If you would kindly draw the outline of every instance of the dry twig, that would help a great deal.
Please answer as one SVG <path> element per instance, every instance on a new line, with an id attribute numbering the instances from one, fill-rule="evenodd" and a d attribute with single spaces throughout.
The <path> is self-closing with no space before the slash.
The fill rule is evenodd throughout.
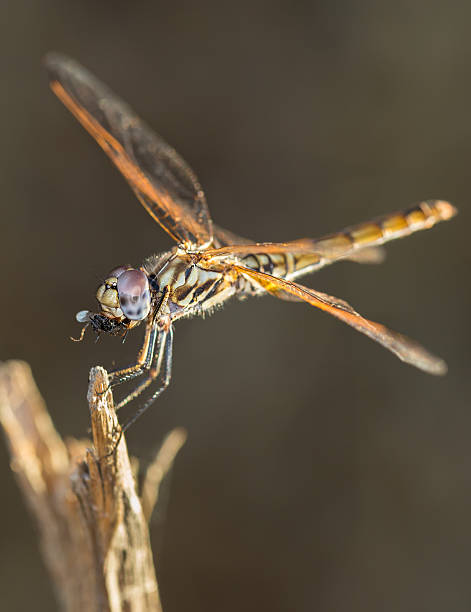
<path id="1" fill-rule="evenodd" d="M 44 403 L 34 383 L 29 367 L 23 362 L 10 362 L 0 367 L 0 422 L 4 428 L 12 459 L 11 464 L 21 489 L 38 524 L 43 555 L 52 577 L 56 593 L 63 609 L 69 611 L 161 611 L 147 522 L 156 501 L 159 484 L 185 439 L 185 433 L 177 429 L 169 435 L 148 472 L 144 481 L 142 505 L 137 492 L 124 436 L 113 454 L 118 424 L 106 371 L 99 367 L 92 369 L 88 394 L 94 449 L 88 449 L 86 443 L 75 440 L 64 442 L 55 430 Z"/>

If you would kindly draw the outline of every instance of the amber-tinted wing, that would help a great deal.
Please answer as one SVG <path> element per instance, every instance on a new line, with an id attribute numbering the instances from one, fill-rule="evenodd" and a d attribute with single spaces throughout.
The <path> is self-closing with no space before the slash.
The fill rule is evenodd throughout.
<path id="1" fill-rule="evenodd" d="M 311 254 L 319 258 L 319 266 L 342 259 L 351 259 L 361 262 L 376 262 L 382 259 L 382 250 L 379 246 L 389 241 L 409 235 L 414 232 L 430 228 L 437 223 L 449 219 L 455 215 L 457 211 L 452 205 L 447 202 L 439 200 L 428 200 L 415 205 L 407 210 L 397 212 L 345 229 L 340 232 L 328 235 L 318 239 L 306 238 L 283 243 L 239 243 L 205 251 L 205 259 L 224 257 L 231 255 L 241 258 L 248 255 L 290 253 L 294 255 L 306 255 Z"/>
<path id="2" fill-rule="evenodd" d="M 444 361 L 430 353 L 419 344 L 399 333 L 391 330 L 380 324 L 364 318 L 358 313 L 346 302 L 340 299 L 305 287 L 301 285 L 241 266 L 234 265 L 233 268 L 240 274 L 253 281 L 269 293 L 277 297 L 283 297 L 287 294 L 293 298 L 304 301 L 325 311 L 341 320 L 382 345 L 395 354 L 399 359 L 433 375 L 442 375 L 446 373 L 447 367 Z"/>
<path id="3" fill-rule="evenodd" d="M 213 223 L 214 243 L 218 242 L 217 249 L 225 246 L 240 245 L 249 245 L 254 243 L 254 241 L 237 235 L 232 232 L 217 225 Z M 211 251 L 215 251 L 212 248 Z"/>
<path id="4" fill-rule="evenodd" d="M 204 194 L 195 175 L 178 154 L 136 116 L 134 112 L 107 87 L 76 62 L 64 56 L 54 53 L 47 55 L 45 61 L 52 90 L 85 128 L 96 140 L 124 176 L 147 211 L 175 240 L 188 248 L 198 248 L 212 240 L 212 225 Z"/>

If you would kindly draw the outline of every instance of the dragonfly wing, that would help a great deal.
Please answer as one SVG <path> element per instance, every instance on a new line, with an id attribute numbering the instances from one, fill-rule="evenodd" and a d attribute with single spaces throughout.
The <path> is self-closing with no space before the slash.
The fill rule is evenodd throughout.
<path id="1" fill-rule="evenodd" d="M 243 258 L 249 255 L 277 255 L 281 254 L 310 255 L 317 257 L 317 261 L 323 260 L 323 265 L 342 259 L 362 263 L 375 264 L 382 263 L 385 258 L 385 249 L 380 246 L 365 247 L 354 252 L 350 249 L 335 253 L 325 251 L 321 248 L 317 248 L 317 241 L 312 239 L 301 239 L 284 243 L 255 243 L 250 240 L 235 235 L 231 232 L 213 225 L 214 235 L 219 241 L 220 247 L 205 250 L 205 259 L 211 259 L 221 257 L 234 256 L 238 258 Z"/>
<path id="2" fill-rule="evenodd" d="M 283 279 L 277 278 L 265 273 L 256 271 L 242 266 L 234 265 L 233 268 L 239 273 L 249 279 L 269 293 L 282 298 L 289 295 L 291 299 L 304 301 L 329 313 L 380 344 L 395 354 L 400 359 L 432 375 L 442 375 L 446 373 L 447 367 L 444 361 L 430 353 L 418 343 L 397 332 L 391 330 L 381 324 L 369 320 L 361 316 L 353 307 L 343 300 Z"/>
<path id="3" fill-rule="evenodd" d="M 244 245 L 253 244 L 253 240 L 241 237 L 228 230 L 225 229 L 213 223 L 213 228 L 214 242 L 219 242 L 219 247 L 226 247 L 230 245 Z"/>
<path id="4" fill-rule="evenodd" d="M 107 87 L 75 61 L 58 54 L 49 54 L 45 61 L 53 91 L 84 127 L 95 139 L 126 179 L 150 215 L 178 242 L 190 248 L 205 245 L 212 240 L 212 224 L 204 194 L 194 173 L 177 153 L 145 124 L 136 114 Z"/>
<path id="5" fill-rule="evenodd" d="M 384 247 L 379 246 L 375 247 L 366 247 L 351 254 L 346 256 L 344 259 L 350 261 L 363 264 L 380 264 L 385 260 L 386 256 L 386 251 Z"/>

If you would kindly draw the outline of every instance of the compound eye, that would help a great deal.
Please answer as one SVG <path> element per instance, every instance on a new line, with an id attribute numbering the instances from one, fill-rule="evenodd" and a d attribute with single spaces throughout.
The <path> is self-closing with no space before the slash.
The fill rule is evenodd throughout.
<path id="1" fill-rule="evenodd" d="M 129 265 L 124 265 L 117 267 L 110 272 L 109 277 L 114 277 L 118 278 L 121 274 L 127 270 L 131 269 L 133 268 Z"/>
<path id="2" fill-rule="evenodd" d="M 124 315 L 131 320 L 141 320 L 147 317 L 149 313 L 151 305 L 151 298 L 147 276 L 144 272 L 134 269 L 128 269 L 121 273 L 117 278 L 117 288 L 120 307 Z"/>

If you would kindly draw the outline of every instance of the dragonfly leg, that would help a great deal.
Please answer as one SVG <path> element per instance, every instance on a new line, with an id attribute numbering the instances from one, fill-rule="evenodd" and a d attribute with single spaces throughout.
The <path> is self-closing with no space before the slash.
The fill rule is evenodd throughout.
<path id="1" fill-rule="evenodd" d="M 171 326 L 167 329 L 160 329 L 157 341 L 157 345 L 152 365 L 145 379 L 136 388 L 117 404 L 116 410 L 118 410 L 140 395 L 153 383 L 157 381 L 158 385 L 157 389 L 153 392 L 152 396 L 146 400 L 145 404 L 139 408 L 133 417 L 127 422 L 123 428 L 125 430 L 147 410 L 147 409 L 167 387 L 170 381 L 171 375 L 173 335 L 173 329 Z"/>
<path id="2" fill-rule="evenodd" d="M 157 341 L 157 346 L 152 366 L 146 379 L 142 382 L 129 394 L 114 407 L 116 411 L 137 397 L 155 381 L 159 381 L 159 386 L 147 400 L 123 426 L 117 428 L 116 432 L 117 436 L 112 451 L 106 456 L 110 456 L 114 454 L 124 434 L 155 401 L 162 392 L 169 386 L 171 376 L 173 338 L 173 328 L 171 325 L 159 330 Z"/>
<path id="3" fill-rule="evenodd" d="M 122 383 L 130 380 L 143 374 L 145 371 L 150 369 L 152 363 L 156 341 L 159 332 L 155 323 L 151 322 L 147 324 L 143 346 L 139 352 L 136 364 L 123 369 L 119 369 L 109 372 L 110 386 L 114 387 Z"/>
<path id="4" fill-rule="evenodd" d="M 109 372 L 110 384 L 111 388 L 140 376 L 151 367 L 155 351 L 156 340 L 160 333 L 162 322 L 158 323 L 156 320 L 157 311 L 152 319 L 147 324 L 143 344 L 139 352 L 136 364 L 123 369 L 119 369 Z M 159 310 L 167 303 L 169 292 L 167 291 L 164 295 L 158 309 Z"/>

